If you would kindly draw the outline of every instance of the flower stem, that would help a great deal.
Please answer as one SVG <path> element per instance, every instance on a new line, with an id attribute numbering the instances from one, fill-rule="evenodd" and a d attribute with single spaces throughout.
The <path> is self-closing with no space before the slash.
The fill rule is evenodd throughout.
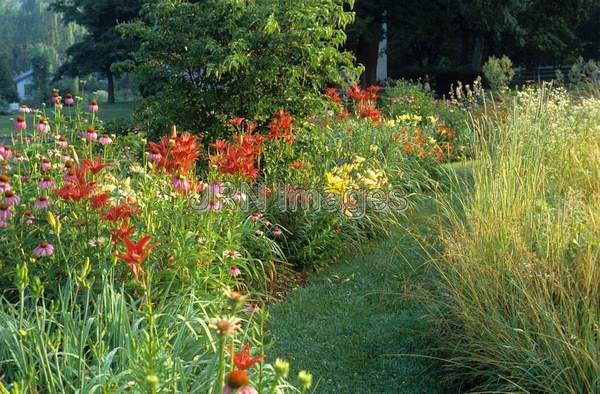
<path id="1" fill-rule="evenodd" d="M 225 365 L 225 339 L 226 339 L 225 335 L 221 335 L 219 339 L 219 371 L 217 380 L 215 388 L 216 389 L 214 394 L 222 394 L 224 385 Z"/>

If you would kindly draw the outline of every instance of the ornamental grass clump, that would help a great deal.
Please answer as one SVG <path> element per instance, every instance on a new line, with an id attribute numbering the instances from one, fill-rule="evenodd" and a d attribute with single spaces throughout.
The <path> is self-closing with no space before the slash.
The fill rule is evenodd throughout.
<path id="1" fill-rule="evenodd" d="M 514 103 L 511 116 L 501 121 L 486 119 L 475 126 L 480 142 L 474 174 L 474 185 L 461 201 L 446 201 L 444 220 L 451 225 L 443 233 L 446 257 L 437 265 L 444 283 L 442 328 L 446 330 L 442 346 L 450 362 L 448 368 L 464 388 L 467 383 L 473 390 L 500 392 L 590 393 L 600 391 L 600 341 L 598 321 L 600 313 L 600 101 L 597 97 L 574 101 L 563 91 L 543 88 L 519 93 Z"/>

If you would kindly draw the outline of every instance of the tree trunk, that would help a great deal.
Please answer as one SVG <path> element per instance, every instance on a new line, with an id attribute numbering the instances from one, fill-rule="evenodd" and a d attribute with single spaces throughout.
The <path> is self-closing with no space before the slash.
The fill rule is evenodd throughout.
<path id="1" fill-rule="evenodd" d="M 482 66 L 485 39 L 482 34 L 477 34 L 474 38 L 474 44 L 472 62 L 472 66 L 474 70 L 480 70 Z"/>
<path id="2" fill-rule="evenodd" d="M 362 36 L 359 40 L 357 50 L 357 62 L 361 64 L 366 68 L 361 78 L 361 84 L 364 86 L 369 86 L 376 83 L 377 67 L 378 58 L 379 42 L 373 42 Z"/>
<path id="3" fill-rule="evenodd" d="M 73 78 L 72 83 L 71 94 L 74 96 L 78 96 L 80 93 L 79 89 L 80 85 L 80 79 L 78 75 L 74 77 Z"/>
<path id="4" fill-rule="evenodd" d="M 113 104 L 111 103 L 115 103 L 115 95 L 114 80 L 114 76 L 112 72 L 109 67 L 106 73 L 106 75 L 108 83 L 108 103 Z"/>

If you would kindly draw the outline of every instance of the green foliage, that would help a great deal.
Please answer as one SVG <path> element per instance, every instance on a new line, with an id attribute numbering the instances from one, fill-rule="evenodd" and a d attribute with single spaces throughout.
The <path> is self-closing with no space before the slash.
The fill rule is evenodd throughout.
<path id="1" fill-rule="evenodd" d="M 506 89 L 514 76 L 514 72 L 512 62 L 506 55 L 499 58 L 492 56 L 486 62 L 483 66 L 483 72 L 492 90 L 496 92 Z"/>
<path id="2" fill-rule="evenodd" d="M 129 297 L 109 273 L 105 273 L 98 291 L 88 288 L 82 272 L 73 272 L 74 278 L 67 281 L 61 288 L 58 298 L 47 297 L 47 289 L 38 278 L 28 276 L 28 270 L 23 268 L 20 275 L 22 287 L 21 296 L 16 303 L 0 298 L 0 359 L 3 365 L 3 374 L 0 378 L 0 391 L 18 394 L 32 393 L 42 389 L 49 393 L 79 392 L 86 393 L 99 392 L 170 393 L 209 392 L 216 383 L 220 366 L 231 361 L 230 357 L 220 359 L 220 353 L 225 354 L 224 340 L 209 327 L 214 316 L 228 314 L 246 319 L 246 328 L 227 341 L 237 352 L 245 344 L 251 344 L 254 354 L 265 351 L 260 323 L 267 317 L 262 314 L 248 312 L 239 307 L 232 309 L 228 300 L 220 296 L 211 296 L 188 289 L 183 293 L 164 298 L 151 307 L 147 300 Z M 268 363 L 262 363 L 250 373 L 255 386 L 263 390 L 272 385 L 275 378 L 274 370 Z M 291 392 L 297 391 L 280 380 L 279 389 Z"/>
<path id="3" fill-rule="evenodd" d="M 189 130 L 219 132 L 226 119 L 237 115 L 264 120 L 282 106 L 296 115 L 305 115 L 322 106 L 321 92 L 330 84 L 342 82 L 341 74 L 350 79 L 355 78 L 356 70 L 352 65 L 352 56 L 340 49 L 346 38 L 343 28 L 353 20 L 353 13 L 345 11 L 346 0 L 304 0 L 291 2 L 206 0 L 194 2 L 161 0 L 145 3 L 142 13 L 144 20 L 123 25 L 120 29 L 128 37 L 140 41 L 141 45 L 135 56 L 135 61 L 121 64 L 124 69 L 133 68 L 146 95 L 144 109 L 138 113 L 152 132 L 164 133 L 172 123 Z"/>

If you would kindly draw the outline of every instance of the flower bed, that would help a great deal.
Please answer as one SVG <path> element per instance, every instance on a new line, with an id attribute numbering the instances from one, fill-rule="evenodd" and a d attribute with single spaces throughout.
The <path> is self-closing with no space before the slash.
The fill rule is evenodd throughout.
<path id="1" fill-rule="evenodd" d="M 429 189 L 437 163 L 453 158 L 455 132 L 434 119 L 400 118 L 386 121 L 376 107 L 378 88 L 363 90 L 354 85 L 347 93 L 352 103 L 344 106 L 336 90 L 328 90 L 332 110 L 310 119 L 296 119 L 282 108 L 264 126 L 240 117 L 230 120 L 231 135 L 226 139 L 211 140 L 206 136 L 173 130 L 159 141 L 147 142 L 142 135 L 117 136 L 108 134 L 97 116 L 101 108 L 92 101 L 84 112 L 76 99 L 64 108 L 59 95 L 53 95 L 54 113 L 48 115 L 23 109 L 17 120 L 12 144 L 0 147 L 2 159 L 0 222 L 2 239 L 0 281 L 5 297 L 1 304 L 0 347 L 5 383 L 24 390 L 85 391 L 101 387 L 109 390 L 226 392 L 241 388 L 247 392 L 287 386 L 287 364 L 279 359 L 272 367 L 263 360 L 264 296 L 269 281 L 293 268 L 333 257 L 342 247 L 390 230 L 412 201 L 411 195 Z M 301 373 L 300 390 L 310 387 L 310 375 Z"/>

